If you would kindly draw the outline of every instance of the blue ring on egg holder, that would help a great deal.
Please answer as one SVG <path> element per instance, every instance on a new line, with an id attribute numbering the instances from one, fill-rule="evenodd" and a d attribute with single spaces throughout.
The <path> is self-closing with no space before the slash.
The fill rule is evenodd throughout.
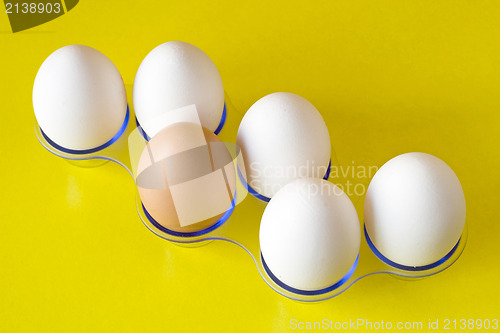
<path id="1" fill-rule="evenodd" d="M 262 195 L 257 192 L 251 187 L 248 184 L 244 178 L 239 168 L 237 168 L 238 176 L 241 182 L 248 192 L 258 199 L 263 200 L 261 201 L 269 202 L 270 200 L 271 199 L 267 197 Z"/>
<path id="2" fill-rule="evenodd" d="M 225 124 L 227 116 L 227 112 L 226 103 L 224 102 L 223 112 L 221 118 L 220 122 L 218 126 L 214 132 L 215 135 L 218 135 L 223 128 Z M 135 119 L 136 125 L 137 127 L 139 132 L 143 138 L 147 141 L 151 139 L 146 133 L 141 126 L 136 116 Z"/>
<path id="3" fill-rule="evenodd" d="M 129 121 L 130 115 L 129 107 L 127 104 L 127 109 L 124 121 L 120 129 L 110 140 L 103 144 L 97 147 L 89 149 L 81 150 L 77 150 L 66 148 L 57 144 L 48 137 L 44 132 L 41 127 L 39 127 L 42 135 L 47 142 L 54 148 L 65 153 L 77 155 L 81 155 L 94 153 L 108 147 L 118 140 L 125 131 L 127 127 Z"/>
<path id="4" fill-rule="evenodd" d="M 248 192 L 254 196 L 255 197 L 263 201 L 268 202 L 272 199 L 261 194 L 256 191 L 247 183 L 238 167 L 238 176 L 241 182 Z M 323 178 L 324 180 L 328 180 L 331 170 L 331 159 L 330 159 L 328 167 L 324 177 Z"/>
<path id="5" fill-rule="evenodd" d="M 224 214 L 216 223 L 209 227 L 202 230 L 197 231 L 193 232 L 182 232 L 174 231 L 164 227 L 153 218 L 147 210 L 142 202 L 141 203 L 145 216 L 148 218 L 149 222 L 155 226 L 159 230 L 168 234 L 172 236 L 185 238 L 188 237 L 194 237 L 203 235 L 208 233 L 218 228 L 227 221 L 233 212 L 236 204 L 236 194 L 235 194 L 228 210 Z"/>
<path id="6" fill-rule="evenodd" d="M 433 263 L 427 265 L 421 266 L 408 266 L 399 264 L 389 259 L 382 254 L 375 246 L 371 240 L 369 236 L 365 224 L 364 227 L 364 232 L 367 243 L 370 248 L 375 255 L 382 261 L 392 267 L 402 270 L 411 271 L 415 272 L 428 270 L 439 266 L 445 262 L 454 254 L 458 247 L 461 240 L 461 236 L 458 241 L 455 245 L 444 257 L 437 261 Z"/>
<path id="7" fill-rule="evenodd" d="M 261 252 L 261 260 L 265 271 L 272 281 L 282 288 L 286 290 L 295 294 L 306 296 L 315 296 L 324 294 L 332 291 L 338 288 L 347 282 L 352 276 L 357 267 L 359 259 L 359 253 L 351 267 L 347 273 L 337 282 L 331 286 L 323 289 L 310 291 L 294 288 L 286 284 L 277 278 L 271 271 L 267 265 Z"/>
<path id="8" fill-rule="evenodd" d="M 223 128 L 225 124 L 227 116 L 227 114 L 226 103 L 224 102 L 223 112 L 221 118 L 221 120 L 218 126 L 214 132 L 215 135 L 218 135 Z"/>
<path id="9" fill-rule="evenodd" d="M 149 142 L 150 138 L 151 139 L 145 132 L 142 128 L 136 116 L 135 119 L 135 120 L 137 128 L 139 132 L 144 139 Z"/>

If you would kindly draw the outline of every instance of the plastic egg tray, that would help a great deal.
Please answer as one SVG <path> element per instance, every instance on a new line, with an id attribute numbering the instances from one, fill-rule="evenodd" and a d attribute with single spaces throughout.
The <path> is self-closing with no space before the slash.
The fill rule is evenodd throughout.
<path id="1" fill-rule="evenodd" d="M 325 289 L 313 291 L 298 290 L 285 285 L 268 269 L 261 255 L 259 243 L 259 232 L 260 220 L 267 203 L 257 198 L 241 177 L 237 177 L 236 195 L 227 212 L 212 226 L 199 232 L 184 234 L 172 232 L 159 225 L 145 210 L 136 190 L 136 208 L 140 219 L 147 228 L 158 236 L 170 242 L 189 247 L 198 247 L 213 241 L 226 241 L 234 244 L 246 251 L 255 264 L 258 272 L 267 285 L 280 294 L 294 300 L 308 302 L 325 300 L 341 294 L 359 280 L 370 275 L 383 273 L 411 279 L 424 277 L 436 274 L 451 266 L 460 256 L 464 249 L 467 239 L 467 223 L 459 241 L 448 254 L 436 263 L 420 267 L 410 267 L 399 265 L 385 258 L 372 244 L 362 225 L 361 245 L 358 258 L 350 270 L 340 281 Z M 136 183 L 136 168 L 141 152 L 147 143 L 146 137 L 136 121 L 133 109 L 129 106 L 126 119 L 122 128 L 112 140 L 100 147 L 76 154 L 56 145 L 43 133 L 35 120 L 35 133 L 40 143 L 50 152 L 79 166 L 92 167 L 111 161 L 120 164 L 129 174 Z M 233 157 L 235 171 L 239 172 L 238 164 L 242 161 L 237 146 L 231 143 L 235 141 L 237 128 L 244 114 L 236 109 L 226 93 L 225 100 L 225 109 L 218 136 L 223 141 Z M 128 98 L 130 102 L 132 86 L 127 85 Z M 334 154 L 331 162 L 334 166 L 337 158 Z M 192 251 L 203 251 L 201 247 Z"/>

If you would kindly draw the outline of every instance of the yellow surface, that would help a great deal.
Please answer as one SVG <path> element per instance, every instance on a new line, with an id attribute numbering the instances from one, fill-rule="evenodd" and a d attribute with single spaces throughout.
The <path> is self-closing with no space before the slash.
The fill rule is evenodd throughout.
<path id="1" fill-rule="evenodd" d="M 67 15 L 25 32 L 11 33 L 6 14 L 0 13 L 0 81 L 2 122 L 0 167 L 3 175 L 0 206 L 0 332 L 172 332 L 198 330 L 217 331 L 288 331 L 292 318 L 303 322 L 320 320 L 423 321 L 426 328 L 428 320 L 499 318 L 499 217 L 500 159 L 498 134 L 500 127 L 500 1 L 350 1 L 340 2 L 278 1 L 225 1 L 82 1 Z M 170 40 L 183 40 L 197 45 L 212 58 L 220 70 L 226 90 L 238 110 L 245 110 L 261 96 L 277 91 L 290 91 L 306 97 L 321 111 L 329 127 L 339 165 L 378 165 L 403 152 L 421 151 L 433 154 L 447 162 L 461 179 L 467 202 L 468 244 L 462 257 L 449 269 L 431 278 L 411 282 L 382 275 L 365 278 L 339 297 L 317 304 L 301 304 L 278 295 L 263 282 L 248 255 L 234 245 L 218 242 L 196 249 L 173 246 L 144 228 L 136 213 L 134 185 L 127 173 L 113 162 L 94 169 L 77 168 L 45 151 L 34 136 L 31 91 L 37 69 L 50 53 L 66 44 L 87 44 L 103 52 L 117 65 L 126 83 L 131 84 L 140 62 L 153 47 Z M 362 198 L 352 198 L 362 219 Z"/>

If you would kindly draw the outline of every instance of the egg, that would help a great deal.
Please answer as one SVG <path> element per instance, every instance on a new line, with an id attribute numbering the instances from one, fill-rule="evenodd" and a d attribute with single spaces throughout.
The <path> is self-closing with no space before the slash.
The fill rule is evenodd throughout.
<path id="1" fill-rule="evenodd" d="M 231 156 L 224 143 L 212 132 L 195 124 L 186 122 L 172 124 L 159 132 L 148 142 L 141 155 L 138 164 L 137 184 L 139 196 L 147 216 L 154 225 L 162 231 L 175 236 L 196 236 L 210 231 L 225 221 L 234 207 L 236 186 L 235 169 Z"/>
<path id="2" fill-rule="evenodd" d="M 171 41 L 155 47 L 143 60 L 138 70 L 134 81 L 133 94 L 133 102 L 136 116 L 140 125 L 147 135 L 151 137 L 164 127 L 161 121 L 156 120 L 162 118 L 171 111 L 185 106 L 194 104 L 198 111 L 202 126 L 213 132 L 217 132 L 223 124 L 224 100 L 224 91 L 222 81 L 217 68 L 213 62 L 202 50 L 186 42 Z"/>
<path id="3" fill-rule="evenodd" d="M 328 129 L 318 110 L 307 100 L 295 94 L 283 92 L 278 92 L 263 97 L 250 107 L 244 116 L 240 124 L 237 135 L 237 144 L 241 149 L 245 163 L 241 168 L 250 192 L 259 198 L 267 201 L 289 182 L 299 178 L 312 177 L 321 178 L 325 176 L 329 166 L 331 145 Z"/>
<path id="4" fill-rule="evenodd" d="M 401 269 L 414 270 L 422 270 L 431 268 L 440 264 L 454 249 L 461 237 L 465 225 L 466 209 L 464 194 L 459 180 L 453 171 L 445 162 L 434 156 L 423 153 L 414 152 L 400 155 L 387 162 L 377 171 L 368 188 L 364 205 L 364 220 L 367 240 L 379 258 L 391 265 Z"/>
<path id="5" fill-rule="evenodd" d="M 351 201 L 341 189 L 328 181 L 318 178 L 302 178 L 291 182 L 277 192 L 266 207 L 261 221 L 259 238 L 263 264 L 268 274 L 277 284 L 290 291 L 298 294 L 311 295 L 324 293 L 337 288 L 350 278 L 354 271 L 357 263 L 360 245 L 360 225 L 356 211 Z"/>
<path id="6" fill-rule="evenodd" d="M 125 87 L 119 71 L 111 61 L 102 53 L 90 47 L 82 45 L 70 45 L 61 48 L 52 53 L 42 64 L 35 78 L 33 89 L 33 108 L 39 126 L 47 140 L 55 147 L 69 153 L 88 153 L 103 148 L 119 137 L 125 129 L 128 118 L 128 112 Z"/>

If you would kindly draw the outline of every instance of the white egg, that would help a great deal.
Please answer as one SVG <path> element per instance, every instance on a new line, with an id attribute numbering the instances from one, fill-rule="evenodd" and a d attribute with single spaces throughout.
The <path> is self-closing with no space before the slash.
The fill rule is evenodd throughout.
<path id="1" fill-rule="evenodd" d="M 270 201 L 266 208 L 262 218 L 260 229 L 260 244 L 262 256 L 267 267 L 276 278 L 287 286 L 302 291 L 316 291 L 331 287 L 352 274 L 358 257 L 360 245 L 360 227 L 356 210 L 347 195 L 339 188 L 326 180 L 315 178 L 305 178 L 293 181 L 282 188 Z"/>
<path id="2" fill-rule="evenodd" d="M 216 66 L 208 56 L 200 49 L 188 43 L 177 41 L 171 41 L 155 47 L 146 57 L 141 64 L 135 78 L 133 92 L 133 102 L 136 116 L 141 126 L 148 135 L 152 137 L 164 127 L 156 125 L 156 119 L 165 119 L 165 113 L 195 103 L 202 126 L 214 132 L 220 124 L 224 108 L 224 91 L 222 81 Z"/>
<path id="3" fill-rule="evenodd" d="M 320 178 L 324 177 L 329 165 L 331 148 L 329 134 L 326 124 L 317 109 L 305 99 L 292 93 L 279 92 L 265 96 L 252 105 L 245 115 L 240 124 L 237 136 L 237 143 L 241 150 L 245 162 L 244 169 L 246 180 L 251 189 L 263 196 L 268 200 L 284 186 L 291 181 L 300 178 L 311 177 Z"/>
<path id="4" fill-rule="evenodd" d="M 111 61 L 102 53 L 90 47 L 81 45 L 69 45 L 55 51 L 44 61 L 36 76 L 33 88 L 33 107 L 38 124 L 46 136 L 53 142 L 61 147 L 71 150 L 86 150 L 98 147 L 110 141 L 121 129 L 124 124 L 127 112 L 127 104 L 125 87 L 119 71 Z"/>
<path id="5" fill-rule="evenodd" d="M 439 261 L 451 251 L 460 239 L 464 228 L 466 213 L 465 199 L 461 185 L 457 177 L 451 168 L 441 160 L 431 155 L 423 153 L 408 153 L 396 157 L 390 160 L 379 169 L 372 180 L 367 191 L 364 209 L 364 219 L 366 231 L 374 247 L 387 259 L 398 265 L 406 266 L 410 268 L 432 265 Z"/>

